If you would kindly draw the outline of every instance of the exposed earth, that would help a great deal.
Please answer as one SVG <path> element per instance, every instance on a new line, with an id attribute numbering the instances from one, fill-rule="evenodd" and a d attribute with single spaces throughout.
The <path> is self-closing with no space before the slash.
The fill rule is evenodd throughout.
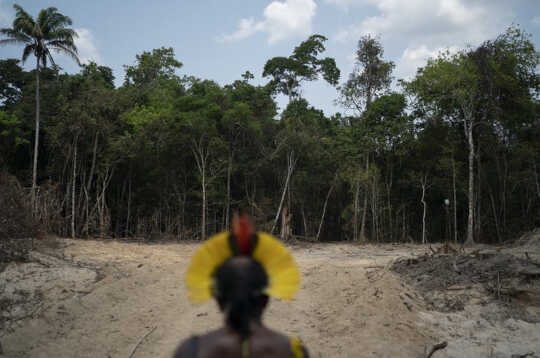
<path id="1" fill-rule="evenodd" d="M 329 244 L 295 243 L 290 246 L 301 270 L 302 280 L 300 293 L 294 302 L 272 301 L 264 317 L 267 326 L 301 337 L 313 357 L 426 357 L 435 344 L 447 341 L 447 347 L 434 353 L 432 357 L 540 357 L 540 277 L 534 270 L 540 260 L 540 233 L 524 242 L 504 248 L 476 247 L 453 253 L 444 252 L 441 246 Z M 173 243 L 145 244 L 134 242 L 90 240 L 49 239 L 31 254 L 31 262 L 8 264 L 0 274 L 0 343 L 5 357 L 169 357 L 181 340 L 195 333 L 201 333 L 219 326 L 222 318 L 213 302 L 194 307 L 187 300 L 183 280 L 187 264 L 198 243 Z M 526 273 L 507 274 L 497 264 L 508 267 L 515 264 L 518 271 L 525 267 Z M 483 270 L 498 270 L 496 276 L 466 274 Z M 509 255 L 491 265 L 494 255 Z M 440 283 L 445 270 L 455 271 Z M 478 266 L 478 259 L 489 266 Z"/>

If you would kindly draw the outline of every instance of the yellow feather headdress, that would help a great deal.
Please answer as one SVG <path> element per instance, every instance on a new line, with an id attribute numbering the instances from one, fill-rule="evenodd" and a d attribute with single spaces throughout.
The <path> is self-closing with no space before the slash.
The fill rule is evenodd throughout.
<path id="1" fill-rule="evenodd" d="M 186 282 L 189 298 L 193 303 L 200 303 L 212 297 L 214 284 L 214 275 L 217 269 L 228 259 L 236 255 L 245 255 L 250 256 L 261 264 L 267 274 L 269 283 L 264 293 L 276 298 L 289 300 L 294 298 L 299 286 L 300 277 L 299 272 L 293 257 L 282 243 L 269 234 L 261 232 L 254 232 L 253 228 L 247 217 L 235 218 L 232 232 L 223 232 L 210 237 L 204 244 L 199 247 L 192 258 L 191 262 L 186 274 Z"/>

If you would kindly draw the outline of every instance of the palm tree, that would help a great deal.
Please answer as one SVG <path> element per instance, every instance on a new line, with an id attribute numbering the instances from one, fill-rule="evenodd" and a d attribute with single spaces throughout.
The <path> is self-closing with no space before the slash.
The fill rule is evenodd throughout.
<path id="1" fill-rule="evenodd" d="M 35 137 L 33 163 L 32 192 L 32 207 L 35 211 L 36 199 L 36 189 L 37 167 L 39 136 L 40 114 L 39 78 L 40 70 L 40 62 L 44 69 L 49 61 L 54 67 L 55 63 L 51 54 L 51 50 L 56 52 L 65 54 L 71 57 L 79 64 L 76 47 L 73 39 L 77 37 L 77 33 L 73 29 L 65 27 L 73 24 L 70 18 L 59 13 L 55 7 L 50 7 L 40 11 L 35 21 L 20 5 L 15 4 L 16 16 L 13 22 L 13 28 L 0 28 L 0 33 L 8 38 L 0 40 L 0 45 L 13 44 L 20 44 L 24 45 L 22 57 L 23 64 L 32 53 L 36 58 L 36 106 Z"/>

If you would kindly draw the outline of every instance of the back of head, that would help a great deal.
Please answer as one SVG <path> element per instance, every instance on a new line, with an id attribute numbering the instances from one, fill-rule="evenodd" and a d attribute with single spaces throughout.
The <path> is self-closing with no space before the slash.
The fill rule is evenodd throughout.
<path id="1" fill-rule="evenodd" d="M 264 269 L 261 264 L 249 257 L 243 256 L 237 256 L 229 259 L 215 271 L 215 290 L 214 294 L 217 300 L 221 310 L 225 313 L 227 324 L 236 331 L 245 339 L 250 335 L 250 322 L 260 320 L 263 311 L 268 301 L 268 296 L 263 292 L 268 284 L 268 278 Z"/>

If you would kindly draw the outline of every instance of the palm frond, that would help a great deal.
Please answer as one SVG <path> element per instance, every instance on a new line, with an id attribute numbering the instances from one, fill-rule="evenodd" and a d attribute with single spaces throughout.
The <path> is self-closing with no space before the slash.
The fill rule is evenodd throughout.
<path id="1" fill-rule="evenodd" d="M 50 18 L 57 12 L 57 8 L 53 7 L 51 7 L 44 9 L 40 10 L 40 11 L 36 19 L 38 24 L 45 29 L 50 21 Z"/>
<path id="2" fill-rule="evenodd" d="M 78 38 L 78 34 L 72 29 L 68 28 L 63 28 L 47 33 L 45 38 L 48 40 L 59 40 L 63 41 L 67 44 L 71 43 L 72 44 L 73 44 L 73 40 L 74 38 Z"/>
<path id="3" fill-rule="evenodd" d="M 33 18 L 26 12 L 24 10 L 21 6 L 15 4 L 14 7 L 16 11 L 16 16 L 13 22 L 13 29 L 24 33 L 30 36 L 33 32 L 36 24 Z"/>
<path id="4" fill-rule="evenodd" d="M 78 55 L 78 50 L 73 41 L 68 41 L 60 40 L 56 39 L 56 40 L 49 41 L 48 40 L 47 45 L 51 47 L 60 47 L 71 51 L 77 55 Z"/>
<path id="5" fill-rule="evenodd" d="M 46 55 L 49 60 L 54 68 L 55 66 L 56 68 L 56 64 L 49 50 L 47 49 Z"/>
<path id="6" fill-rule="evenodd" d="M 49 48 L 59 53 L 64 54 L 72 58 L 77 64 L 81 65 L 80 61 L 77 54 L 76 47 L 75 50 L 74 50 L 59 43 L 58 44 L 54 44 L 51 42 L 49 46 L 51 47 Z"/>
<path id="7" fill-rule="evenodd" d="M 1 34 L 8 37 L 9 39 L 7 40 L 13 40 L 17 42 L 11 42 L 14 43 L 30 43 L 33 41 L 32 40 L 29 36 L 24 33 L 15 30 L 11 28 L 3 28 L 1 29 L 0 30 L 0 34 Z"/>
<path id="8" fill-rule="evenodd" d="M 16 4 L 13 5 L 13 6 L 16 11 L 16 19 L 24 19 L 29 21 L 30 22 L 34 22 L 34 21 L 31 15 L 26 12 L 20 5 Z"/>
<path id="9" fill-rule="evenodd" d="M 46 24 L 44 24 L 50 32 L 53 32 L 59 29 L 65 28 L 67 26 L 72 25 L 72 21 L 71 18 L 60 13 L 56 12 L 56 13 L 51 14 Z"/>
<path id="10" fill-rule="evenodd" d="M 1 40 L 0 41 L 0 45 L 6 45 L 19 44 L 23 44 L 26 43 L 17 39 L 3 39 Z"/>
<path id="11" fill-rule="evenodd" d="M 49 55 L 48 57 L 46 53 L 44 53 L 40 56 L 39 57 L 38 61 L 41 61 L 43 68 L 47 67 L 47 58 L 51 56 Z"/>
<path id="12" fill-rule="evenodd" d="M 22 63 L 24 64 L 29 56 L 30 56 L 30 54 L 34 53 L 35 48 L 35 44 L 31 44 L 33 45 L 28 45 L 24 47 L 22 58 Z"/>
<path id="13" fill-rule="evenodd" d="M 72 24 L 72 19 L 58 12 L 56 7 L 51 7 L 41 10 L 35 20 L 20 6 L 15 4 L 16 17 L 13 23 L 13 28 L 0 29 L 0 34 L 7 36 L 9 38 L 0 40 L 0 45 L 11 44 L 26 44 L 23 53 L 22 60 L 24 64 L 32 52 L 42 64 L 45 68 L 48 62 L 56 66 L 52 55 L 50 49 L 67 55 L 73 59 L 80 65 L 74 40 L 78 35 L 73 29 L 65 27 Z"/>

